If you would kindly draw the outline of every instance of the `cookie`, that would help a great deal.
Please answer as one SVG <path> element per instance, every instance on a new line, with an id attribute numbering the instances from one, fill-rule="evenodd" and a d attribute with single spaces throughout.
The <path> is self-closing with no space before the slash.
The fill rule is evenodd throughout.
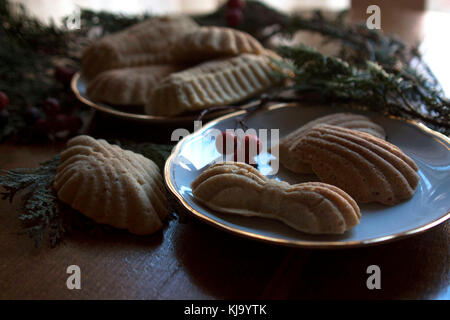
<path id="1" fill-rule="evenodd" d="M 418 168 L 414 161 L 393 144 L 367 133 L 345 128 L 328 125 L 318 125 L 311 129 L 299 140 L 291 148 L 292 155 L 302 162 L 309 164 L 314 172 L 323 182 L 337 186 L 346 192 L 357 201 L 362 203 L 377 202 L 388 205 L 393 205 L 412 197 L 419 182 Z"/>
<path id="2" fill-rule="evenodd" d="M 317 234 L 341 234 L 357 225 L 361 217 L 359 208 L 354 200 L 343 191 L 336 187 L 323 183 L 315 182 L 292 185 L 287 183 L 268 179 L 251 166 L 243 163 L 232 162 L 212 165 L 199 175 L 191 184 L 193 194 L 195 199 L 210 209 L 224 213 L 236 214 L 248 217 L 259 217 L 276 219 L 295 229 L 306 233 Z"/>
<path id="3" fill-rule="evenodd" d="M 178 38 L 175 42 L 172 50 L 175 61 L 183 63 L 203 61 L 228 56 L 234 56 L 245 53 L 255 54 L 259 55 L 264 53 L 264 48 L 257 40 L 247 33 L 230 28 L 218 27 L 200 27 Z"/>
<path id="4" fill-rule="evenodd" d="M 199 26 L 193 20 L 187 17 L 162 17 L 160 18 L 152 18 L 122 31 L 102 38 L 91 46 L 83 53 L 82 60 L 82 74 L 89 80 L 105 70 L 124 68 L 156 64 L 169 64 L 173 62 L 173 58 L 170 49 L 173 45 L 174 41 L 181 35 Z"/>
<path id="5" fill-rule="evenodd" d="M 173 73 L 161 82 L 151 93 L 146 106 L 146 112 L 151 115 L 162 116 L 175 116 L 190 111 L 198 111 L 213 106 L 226 105 L 250 98 L 274 86 L 280 79 L 274 75 L 276 67 L 267 55 L 242 54 L 236 57 L 209 61 L 177 73 Z"/>
<path id="6" fill-rule="evenodd" d="M 154 233 L 163 226 L 162 220 L 167 216 L 167 202 L 164 187 L 159 169 L 154 162 L 138 154 L 110 144 L 104 140 L 97 140 L 91 137 L 82 135 L 69 140 L 66 150 L 61 153 L 61 163 L 58 167 L 53 186 L 57 193 L 59 199 L 99 223 L 106 224 L 122 229 L 127 229 L 132 233 L 142 235 Z"/>
<path id="7" fill-rule="evenodd" d="M 350 113 L 336 113 L 321 117 L 307 123 L 281 139 L 280 138 L 279 151 L 279 158 L 282 165 L 291 171 L 298 173 L 303 173 L 307 174 L 312 172 L 311 166 L 298 160 L 290 150 L 290 149 L 297 141 L 303 137 L 308 130 L 319 124 L 328 124 L 351 129 L 363 132 L 366 132 L 382 139 L 386 139 L 386 135 L 384 129 L 369 118 L 363 115 Z"/>
<path id="8" fill-rule="evenodd" d="M 108 70 L 101 73 L 88 83 L 86 95 L 93 101 L 104 102 L 116 105 L 129 105 L 144 106 L 150 93 L 159 82 L 170 74 L 180 69 L 172 65 L 154 65 L 150 66 Z"/>

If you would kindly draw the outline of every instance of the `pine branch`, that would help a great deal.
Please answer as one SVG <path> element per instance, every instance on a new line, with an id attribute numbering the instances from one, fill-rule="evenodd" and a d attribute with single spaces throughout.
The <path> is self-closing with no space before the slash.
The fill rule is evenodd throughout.
<path id="1" fill-rule="evenodd" d="M 416 82 L 420 81 L 423 85 L 424 79 L 412 76 L 404 77 L 406 73 L 410 74 L 411 70 L 407 69 L 396 72 L 389 73 L 378 64 L 367 60 L 364 68 L 358 68 L 338 58 L 332 57 L 327 57 L 312 49 L 302 45 L 297 47 L 280 47 L 280 53 L 294 63 L 290 64 L 278 61 L 284 70 L 289 69 L 293 75 L 291 79 L 293 83 L 288 89 L 293 89 L 298 93 L 319 93 L 325 100 L 357 103 L 368 107 L 373 111 L 410 118 L 420 119 L 427 124 L 439 128 L 448 134 L 450 130 L 450 111 L 448 101 L 435 90 L 429 89 L 424 85 L 418 86 Z"/>
<path id="2" fill-rule="evenodd" d="M 59 155 L 53 159 L 44 163 L 38 169 L 25 169 L 3 170 L 4 175 L 0 175 L 0 185 L 7 191 L 2 193 L 2 199 L 6 199 L 11 202 L 19 193 L 22 201 L 22 213 L 18 216 L 24 228 L 22 232 L 30 236 L 34 241 L 37 247 L 45 237 L 47 232 L 51 246 L 55 246 L 62 238 L 65 232 L 61 222 L 60 211 L 60 203 L 52 187 L 53 180 L 56 173 L 56 169 L 60 161 Z"/>

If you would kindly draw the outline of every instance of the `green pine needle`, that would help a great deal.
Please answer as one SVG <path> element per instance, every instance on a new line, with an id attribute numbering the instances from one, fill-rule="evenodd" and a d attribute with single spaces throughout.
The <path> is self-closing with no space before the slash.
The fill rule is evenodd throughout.
<path id="1" fill-rule="evenodd" d="M 22 213 L 18 216 L 23 226 L 23 232 L 31 237 L 35 241 L 35 245 L 38 246 L 44 238 L 47 232 L 51 246 L 55 246 L 62 238 L 65 231 L 61 223 L 60 210 L 60 203 L 52 187 L 53 180 L 56 173 L 56 169 L 60 162 L 60 157 L 58 155 L 53 159 L 44 163 L 37 169 L 25 169 L 3 170 L 4 175 L 0 175 L 0 184 L 6 191 L 1 193 L 2 199 L 12 202 L 15 196 L 20 193 L 22 201 Z"/>
<path id="2" fill-rule="evenodd" d="M 291 79 L 292 85 L 281 90 L 293 89 L 299 93 L 319 93 L 323 100 L 357 104 L 364 106 L 376 112 L 410 118 L 418 119 L 435 128 L 445 133 L 450 133 L 450 105 L 448 100 L 443 97 L 434 88 L 419 87 L 416 82 L 426 82 L 421 78 L 413 75 L 414 70 L 409 68 L 396 72 L 387 72 L 378 62 L 367 61 L 360 68 L 336 57 L 327 57 L 313 49 L 302 45 L 295 47 L 280 47 L 280 54 L 293 63 L 278 62 L 284 71 L 289 70 L 292 75 Z M 404 76 L 409 73 L 409 77 Z"/>

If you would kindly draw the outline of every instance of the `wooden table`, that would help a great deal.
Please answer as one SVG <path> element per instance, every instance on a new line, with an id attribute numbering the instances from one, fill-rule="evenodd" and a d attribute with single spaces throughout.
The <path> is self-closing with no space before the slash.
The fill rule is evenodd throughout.
<path id="1" fill-rule="evenodd" d="M 280 247 L 238 237 L 216 229 L 197 220 L 181 210 L 167 224 L 161 233 L 147 237 L 140 237 L 121 232 L 94 234 L 78 232 L 73 233 L 58 247 L 51 249 L 45 244 L 35 248 L 32 240 L 25 236 L 17 234 L 20 230 L 18 215 L 19 201 L 12 202 L 0 201 L 0 299 L 227 299 L 247 298 L 252 299 L 322 299 L 326 298 L 381 299 L 403 298 L 412 299 L 450 299 L 449 284 L 449 222 L 445 223 L 427 232 L 408 239 L 372 247 L 342 250 L 310 250 Z M 35 167 L 41 162 L 49 159 L 63 148 L 63 144 L 36 146 L 20 146 L 4 143 L 0 148 L 0 167 L 6 169 L 18 167 Z M 66 270 L 69 265 L 77 265 L 81 268 L 82 290 L 68 290 L 66 286 L 67 275 Z M 367 290 L 367 267 L 374 264 L 381 268 L 381 290 Z"/>
<path id="2" fill-rule="evenodd" d="M 36 249 L 30 239 L 18 234 L 20 226 L 17 216 L 18 202 L 11 204 L 0 200 L 0 299 L 241 299 L 424 299 L 450 299 L 449 268 L 450 247 L 448 222 L 412 238 L 372 247 L 342 250 L 310 250 L 280 247 L 241 238 L 213 228 L 180 211 L 167 224 L 161 233 L 148 237 L 140 237 L 121 232 L 98 234 L 74 233 L 61 245 L 51 250 L 46 244 Z M 7 143 L 0 146 L 0 168 L 35 167 L 38 163 L 49 159 L 63 148 L 62 144 L 35 146 L 19 146 Z M 370 290 L 366 288 L 367 266 L 376 264 L 381 268 L 381 290 Z M 66 270 L 69 265 L 78 265 L 81 269 L 81 290 L 69 290 L 66 286 L 67 275 Z M 147 136 L 162 142 L 170 131 L 154 127 Z M 424 14 L 414 14 L 422 20 Z M 98 123 L 106 123 L 104 119 L 98 119 Z M 403 19 L 410 24 L 412 19 Z"/>

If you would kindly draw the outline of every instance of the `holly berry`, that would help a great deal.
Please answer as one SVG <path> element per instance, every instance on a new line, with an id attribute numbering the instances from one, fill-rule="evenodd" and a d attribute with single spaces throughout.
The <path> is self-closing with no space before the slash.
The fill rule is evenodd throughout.
<path id="1" fill-rule="evenodd" d="M 227 3 L 227 7 L 230 8 L 242 8 L 244 5 L 244 1 L 242 0 L 228 0 Z"/>
<path id="2" fill-rule="evenodd" d="M 233 133 L 229 131 L 223 131 L 221 134 L 216 137 L 215 143 L 217 151 L 222 154 L 229 154 L 237 151 L 238 145 L 238 140 L 237 136 Z"/>
<path id="3" fill-rule="evenodd" d="M 77 71 L 74 67 L 65 65 L 60 65 L 55 68 L 55 78 L 65 86 L 69 86 L 73 76 Z"/>
<path id="4" fill-rule="evenodd" d="M 243 144 L 241 149 L 239 149 L 239 153 L 235 153 L 234 156 L 234 161 L 243 160 L 238 158 L 243 156 L 242 155 L 243 153 L 244 157 L 244 162 L 248 164 L 252 164 L 254 157 L 258 155 L 261 152 L 262 148 L 262 144 L 258 137 L 256 135 L 252 134 L 246 134 L 243 140 Z"/>
<path id="5" fill-rule="evenodd" d="M 0 111 L 4 110 L 9 104 L 10 101 L 9 100 L 8 96 L 2 91 L 0 91 Z"/>
<path id="6" fill-rule="evenodd" d="M 242 11 L 240 8 L 228 8 L 225 15 L 225 19 L 228 26 L 233 27 L 235 27 L 241 24 L 243 18 Z"/>
<path id="7" fill-rule="evenodd" d="M 61 112 L 61 107 L 59 102 L 57 99 L 53 98 L 50 97 L 50 98 L 45 99 L 43 107 L 45 114 L 50 117 L 55 116 Z"/>

